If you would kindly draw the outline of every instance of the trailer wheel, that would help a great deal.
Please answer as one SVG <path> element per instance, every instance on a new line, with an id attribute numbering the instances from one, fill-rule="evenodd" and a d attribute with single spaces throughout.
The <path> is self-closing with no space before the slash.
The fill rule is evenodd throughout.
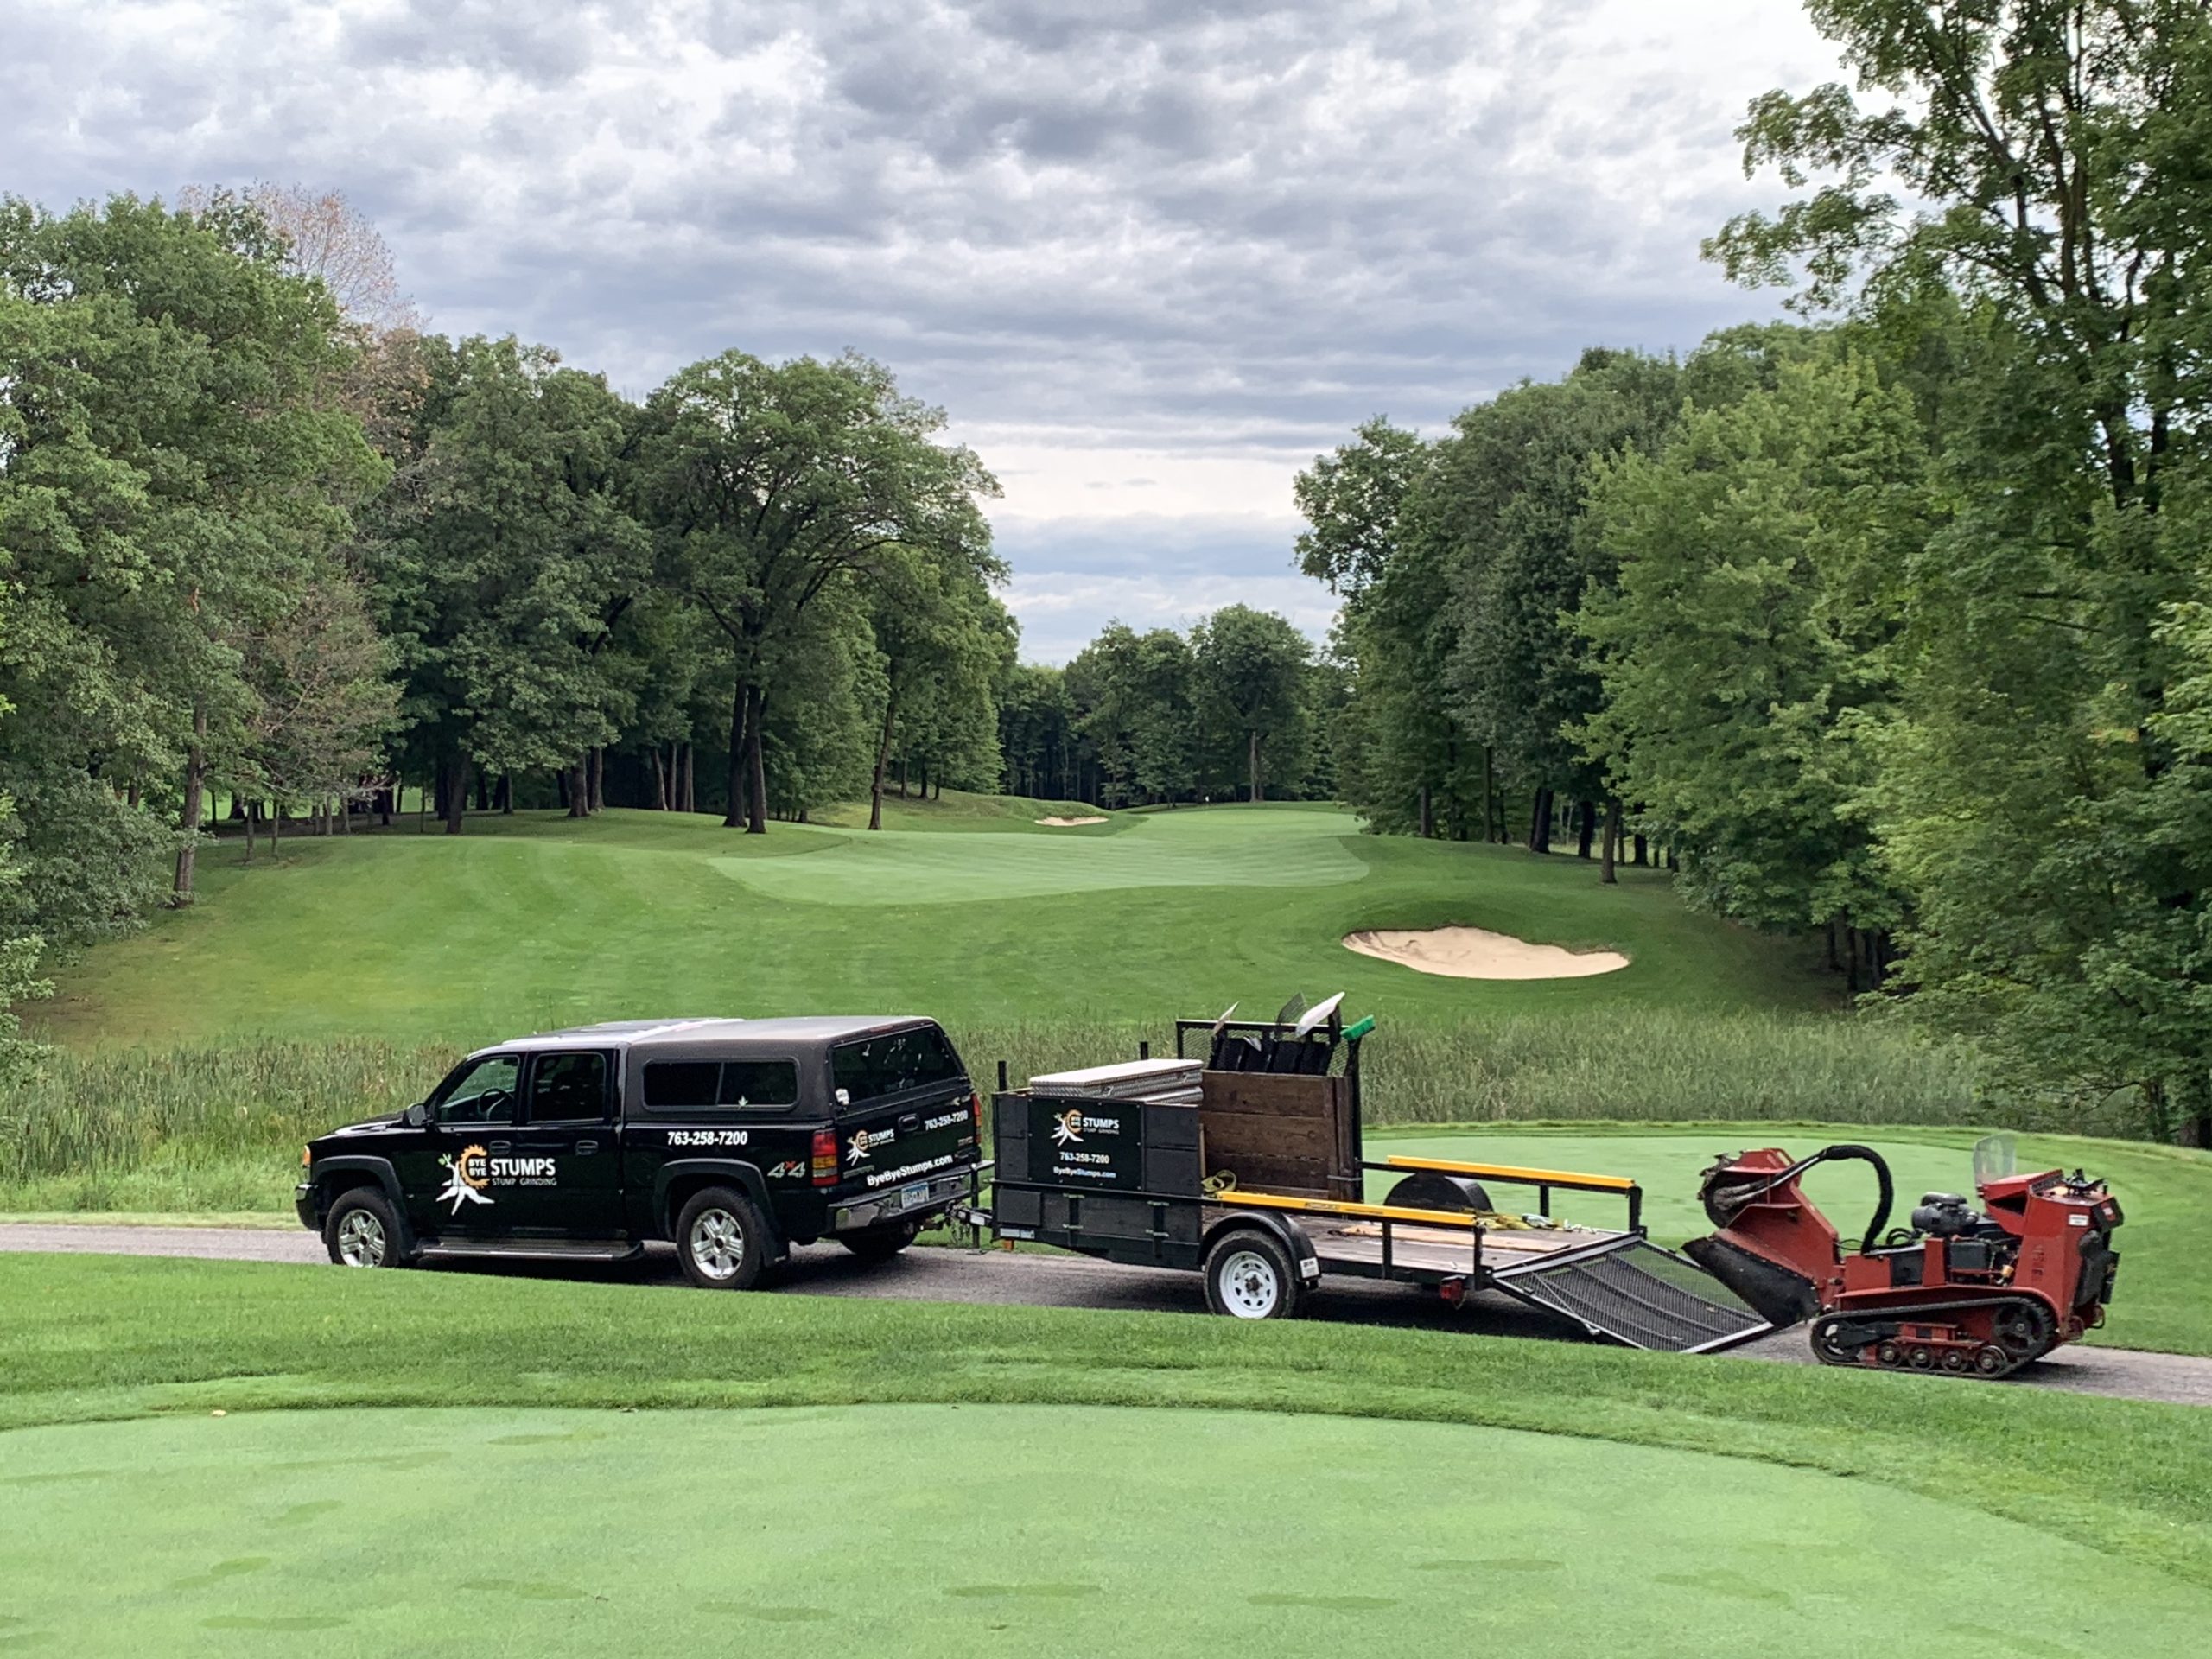
<path id="1" fill-rule="evenodd" d="M 1257 1229 L 1240 1228 L 1224 1234 L 1209 1250 L 1204 1267 L 1208 1306 L 1215 1313 L 1247 1319 L 1295 1318 L 1305 1290 L 1293 1262 L 1277 1240 Z"/>
<path id="2" fill-rule="evenodd" d="M 712 1289 L 752 1289 L 759 1281 L 774 1249 L 760 1212 L 747 1196 L 732 1187 L 715 1186 L 698 1192 L 683 1205 L 674 1230 L 679 1259 L 686 1275 L 695 1286 Z"/>

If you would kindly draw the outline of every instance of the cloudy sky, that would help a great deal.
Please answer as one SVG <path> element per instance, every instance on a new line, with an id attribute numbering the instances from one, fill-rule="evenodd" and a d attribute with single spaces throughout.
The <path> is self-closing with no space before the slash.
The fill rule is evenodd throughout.
<path id="1" fill-rule="evenodd" d="M 855 348 L 890 362 L 907 390 L 945 406 L 1006 486 L 994 515 L 1029 658 L 1061 661 L 1109 618 L 1178 624 L 1240 598 L 1325 631 L 1330 598 L 1291 570 L 1293 473 L 1373 413 L 1433 429 L 1460 407 L 1524 376 L 1556 376 L 1586 343 L 1686 348 L 1710 327 L 1771 308 L 1698 261 L 1696 242 L 1732 211 L 1775 200 L 1773 181 L 1745 181 L 1731 130 L 1755 92 L 1834 78 L 1834 60 L 1791 0 L 899 0 L 540 3 L 538 0 L 0 0 L 0 188 L 55 205 L 111 192 L 266 180 L 344 192 L 393 245 L 407 289 L 438 329 L 521 333 L 641 396 L 681 363 L 734 345 L 769 357 Z"/>

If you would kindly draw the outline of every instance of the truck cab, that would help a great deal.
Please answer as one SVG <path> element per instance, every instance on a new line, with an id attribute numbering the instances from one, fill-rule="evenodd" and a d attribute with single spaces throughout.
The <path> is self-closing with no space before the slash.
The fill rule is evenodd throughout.
<path id="1" fill-rule="evenodd" d="M 911 1016 L 613 1022 L 518 1038 L 470 1053 L 422 1101 L 402 1113 L 345 1127 L 308 1145 L 296 1197 L 300 1221 L 323 1235 L 333 1261 L 346 1266 L 398 1266 L 426 1255 L 490 1255 L 614 1259 L 639 1254 L 648 1241 L 670 1240 L 693 1282 L 710 1287 L 749 1288 L 793 1246 L 830 1237 L 866 1259 L 888 1258 L 969 1192 L 980 1155 L 980 1101 L 958 1054 L 935 1021 Z"/>

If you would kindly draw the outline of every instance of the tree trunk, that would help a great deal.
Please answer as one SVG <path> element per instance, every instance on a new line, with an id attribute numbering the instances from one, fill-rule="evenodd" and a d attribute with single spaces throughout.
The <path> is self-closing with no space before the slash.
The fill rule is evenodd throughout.
<path id="1" fill-rule="evenodd" d="M 467 804 L 467 789 L 470 771 L 470 764 L 466 755 L 456 752 L 447 756 L 442 766 L 445 775 L 441 792 L 444 809 L 445 834 L 461 834 Z"/>
<path id="2" fill-rule="evenodd" d="M 567 815 L 570 819 L 582 819 L 588 816 L 588 789 L 586 762 L 583 757 L 580 756 L 568 767 L 563 794 L 568 804 Z"/>
<path id="3" fill-rule="evenodd" d="M 670 797 L 668 772 L 659 747 L 656 743 L 650 751 L 652 768 L 655 803 L 657 809 L 664 812 L 670 810 Z"/>
<path id="4" fill-rule="evenodd" d="M 1617 884 L 1616 863 L 1620 839 L 1620 803 L 1617 798 L 1608 797 L 1603 833 L 1601 867 L 1601 884 L 1611 885 Z"/>
<path id="5" fill-rule="evenodd" d="M 1649 862 L 1649 848 L 1646 836 L 1640 832 L 1632 836 L 1632 865 L 1637 868 L 1645 868 Z"/>
<path id="6" fill-rule="evenodd" d="M 277 855 L 281 842 L 281 833 L 283 806 L 281 799 L 272 801 L 270 817 L 270 844 L 272 859 Z"/>
<path id="7" fill-rule="evenodd" d="M 246 805 L 244 815 L 245 825 L 245 852 L 242 862 L 250 866 L 254 855 L 256 806 L 251 803 Z"/>
<path id="8" fill-rule="evenodd" d="M 1847 923 L 1844 927 L 1846 967 L 1847 992 L 1854 997 L 1862 991 L 1860 938 L 1859 930 Z"/>
<path id="9" fill-rule="evenodd" d="M 909 764 L 908 758 L 903 755 L 899 758 L 898 772 L 899 787 L 899 795 L 901 799 L 906 798 L 908 794 L 908 772 Z"/>
<path id="10" fill-rule="evenodd" d="M 1541 787 L 1536 790 L 1532 812 L 1530 831 L 1525 848 L 1530 852 L 1541 855 L 1549 855 L 1554 818 L 1554 791 L 1548 787 Z"/>
<path id="11" fill-rule="evenodd" d="M 747 686 L 745 692 L 747 709 L 746 730 L 747 766 L 749 783 L 750 809 L 747 823 L 747 833 L 758 835 L 766 833 L 766 793 L 765 774 L 765 694 L 760 687 Z"/>
<path id="12" fill-rule="evenodd" d="M 1578 842 L 1578 857 L 1586 861 L 1591 857 L 1595 837 L 1597 814 L 1595 804 L 1584 799 L 1577 803 L 1575 811 Z"/>
<path id="13" fill-rule="evenodd" d="M 880 830 L 883 791 L 895 716 L 896 698 L 895 690 L 887 694 L 871 787 L 871 813 L 868 829 L 873 831 Z"/>
<path id="14" fill-rule="evenodd" d="M 1832 916 L 1827 923 L 1825 932 L 1827 969 L 1832 972 L 1840 972 L 1842 967 L 1839 945 L 1840 922 Z"/>
<path id="15" fill-rule="evenodd" d="M 594 746 L 588 753 L 588 810 L 594 814 L 604 809 L 604 747 Z"/>
<path id="16" fill-rule="evenodd" d="M 503 815 L 512 815 L 514 811 L 512 773 L 503 773 L 499 780 L 497 794 L 499 811 Z"/>
<path id="17" fill-rule="evenodd" d="M 474 779 L 475 810 L 480 813 L 487 813 L 491 810 L 490 782 L 489 775 L 480 771 Z"/>
<path id="18" fill-rule="evenodd" d="M 564 809 L 568 808 L 570 799 L 568 783 L 569 774 L 567 767 L 555 770 L 557 803 Z"/>
<path id="19" fill-rule="evenodd" d="M 1255 728 L 1248 733 L 1248 773 L 1250 802 L 1256 804 L 1265 799 L 1261 768 L 1262 753 L 1260 733 Z"/>
<path id="20" fill-rule="evenodd" d="M 747 689 L 741 683 L 734 688 L 728 746 L 728 775 L 727 806 L 723 827 L 742 827 L 747 822 L 747 715 L 750 706 Z"/>
<path id="21" fill-rule="evenodd" d="M 682 746 L 680 760 L 682 777 L 680 796 L 682 810 L 689 814 L 696 811 L 694 760 L 694 750 L 690 741 L 687 740 Z"/>
<path id="22" fill-rule="evenodd" d="M 1425 781 L 1420 787 L 1418 801 L 1418 835 L 1424 840 L 1433 837 L 1434 826 L 1432 789 Z"/>
<path id="23" fill-rule="evenodd" d="M 188 750 L 181 822 L 183 838 L 176 860 L 171 902 L 179 906 L 193 901 L 198 837 L 203 811 L 207 718 L 204 703 L 194 703 L 192 740 Z"/>

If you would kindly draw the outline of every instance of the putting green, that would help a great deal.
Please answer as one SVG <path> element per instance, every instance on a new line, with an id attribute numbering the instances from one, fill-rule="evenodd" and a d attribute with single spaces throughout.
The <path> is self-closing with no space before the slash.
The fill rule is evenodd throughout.
<path id="1" fill-rule="evenodd" d="M 503 1655 L 718 1652 L 766 1646 L 782 1655 L 1388 1655 L 1447 1649 L 1632 1656 L 1751 1651 L 1845 1656 L 2106 1654 L 2116 1614 L 2137 1659 L 2199 1651 L 2212 1593 L 1974 1510 L 1833 1476 L 1690 1453 L 1465 1427 L 1267 1414 L 1034 1407 L 934 1407 L 717 1412 L 353 1411 L 154 1420 L 18 1432 L 0 1443 L 10 1524 L 0 1583 L 0 1650 L 58 1654 L 280 1652 Z"/>
<path id="2" fill-rule="evenodd" d="M 950 904 L 1146 887 L 1312 887 L 1359 882 L 1369 870 L 1340 838 L 1358 834 L 1358 821 L 1345 813 L 1318 810 L 1247 813 L 1197 812 L 1149 814 L 1110 836 L 1052 837 L 1013 833 L 955 838 L 925 831 L 885 830 L 861 837 L 847 836 L 804 858 L 717 857 L 712 868 L 763 894 L 784 900 L 848 906 Z M 804 827 L 779 827 L 793 834 L 807 833 Z"/>

